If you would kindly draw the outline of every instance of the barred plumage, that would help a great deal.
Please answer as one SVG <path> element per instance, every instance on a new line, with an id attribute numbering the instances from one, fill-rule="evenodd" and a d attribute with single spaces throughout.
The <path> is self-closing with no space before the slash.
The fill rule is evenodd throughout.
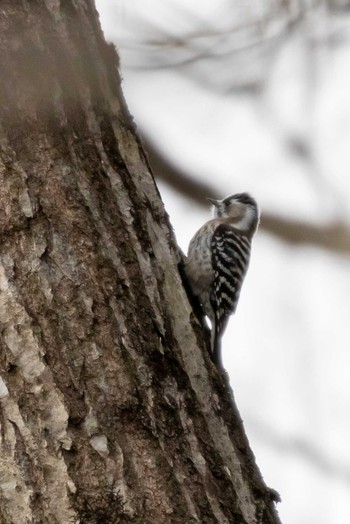
<path id="1" fill-rule="evenodd" d="M 211 320 L 211 358 L 217 364 L 221 365 L 220 343 L 230 315 L 235 312 L 244 278 L 248 268 L 250 256 L 251 240 L 257 228 L 259 221 L 259 213 L 257 205 L 254 199 L 245 192 L 227 197 L 222 200 L 207 199 L 214 205 L 215 218 L 207 222 L 195 235 L 190 243 L 186 265 L 186 272 L 194 295 L 198 296 L 205 314 Z"/>

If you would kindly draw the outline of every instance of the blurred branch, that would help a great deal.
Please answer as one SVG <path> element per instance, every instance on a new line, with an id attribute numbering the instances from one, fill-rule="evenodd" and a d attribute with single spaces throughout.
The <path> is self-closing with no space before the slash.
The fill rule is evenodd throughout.
<path id="1" fill-rule="evenodd" d="M 298 436 L 282 436 L 277 434 L 276 430 L 263 423 L 255 419 L 249 419 L 249 426 L 259 439 L 260 442 L 264 442 L 268 446 L 288 456 L 297 455 L 311 466 L 320 471 L 327 476 L 331 475 L 343 480 L 350 485 L 350 466 L 348 462 L 341 463 L 329 458 L 323 453 L 316 448 L 314 443 L 308 442 L 305 438 Z"/>
<path id="2" fill-rule="evenodd" d="M 175 70 L 203 87 L 225 93 L 260 92 L 266 79 L 266 73 L 278 50 L 296 30 L 306 24 L 309 28 L 309 17 L 325 10 L 324 0 L 296 3 L 292 0 L 258 0 L 253 6 L 243 3 L 226 4 L 221 10 L 221 20 L 218 12 L 211 22 L 198 14 L 194 15 L 190 9 L 177 6 L 171 13 L 174 21 L 173 28 L 164 28 L 153 21 L 152 17 L 144 15 L 129 34 L 119 43 L 128 54 L 128 58 L 124 63 L 125 68 L 139 72 L 146 71 Z"/>
<path id="3" fill-rule="evenodd" d="M 304 244 L 328 250 L 332 252 L 346 254 L 350 254 L 350 229 L 348 225 L 340 221 L 335 221 L 322 226 L 302 221 L 296 220 L 275 215 L 267 212 L 263 212 L 260 227 L 265 231 L 283 241 L 291 244 L 300 245 Z M 217 189 L 201 181 L 196 180 L 186 172 L 177 167 L 168 160 L 147 138 L 143 137 L 144 146 L 148 154 L 150 163 L 156 177 L 172 187 L 177 192 L 203 206 L 207 206 L 206 197 L 210 196 L 214 198 L 222 198 L 221 192 Z"/>

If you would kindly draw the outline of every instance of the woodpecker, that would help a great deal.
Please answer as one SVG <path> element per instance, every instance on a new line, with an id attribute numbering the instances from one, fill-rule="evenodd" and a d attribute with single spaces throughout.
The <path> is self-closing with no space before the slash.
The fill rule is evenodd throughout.
<path id="1" fill-rule="evenodd" d="M 204 314 L 209 318 L 211 325 L 211 344 L 210 349 L 212 362 L 221 367 L 221 340 L 228 322 L 229 316 L 235 312 L 244 278 L 248 269 L 251 247 L 251 242 L 259 224 L 260 214 L 256 201 L 247 193 L 239 193 L 227 197 L 222 200 L 207 199 L 213 206 L 214 218 L 205 223 L 194 236 L 190 242 L 185 267 L 186 273 L 193 295 L 199 298 Z"/>

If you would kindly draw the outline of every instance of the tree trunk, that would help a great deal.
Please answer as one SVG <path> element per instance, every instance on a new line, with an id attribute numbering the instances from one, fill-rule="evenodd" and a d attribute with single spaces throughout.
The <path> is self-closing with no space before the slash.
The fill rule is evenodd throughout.
<path id="1" fill-rule="evenodd" d="M 104 42 L 93 0 L 2 0 L 0 14 L 0 235 L 0 370 L 1 424 L 0 487 L 0 522 L 5 524 L 44 523 L 248 523 L 279 523 L 270 492 L 264 484 L 249 447 L 225 376 L 220 375 L 207 357 L 202 331 L 187 299 L 178 268 L 181 258 L 157 189 L 121 94 L 116 51 Z"/>

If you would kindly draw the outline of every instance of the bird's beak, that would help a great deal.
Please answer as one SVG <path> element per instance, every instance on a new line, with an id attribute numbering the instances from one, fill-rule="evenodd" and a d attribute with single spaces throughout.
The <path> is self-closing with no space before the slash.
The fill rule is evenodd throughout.
<path id="1" fill-rule="evenodd" d="M 215 199 L 208 197 L 207 196 L 207 201 L 208 201 L 213 205 L 216 207 L 218 207 L 219 203 L 219 201 Z"/>

